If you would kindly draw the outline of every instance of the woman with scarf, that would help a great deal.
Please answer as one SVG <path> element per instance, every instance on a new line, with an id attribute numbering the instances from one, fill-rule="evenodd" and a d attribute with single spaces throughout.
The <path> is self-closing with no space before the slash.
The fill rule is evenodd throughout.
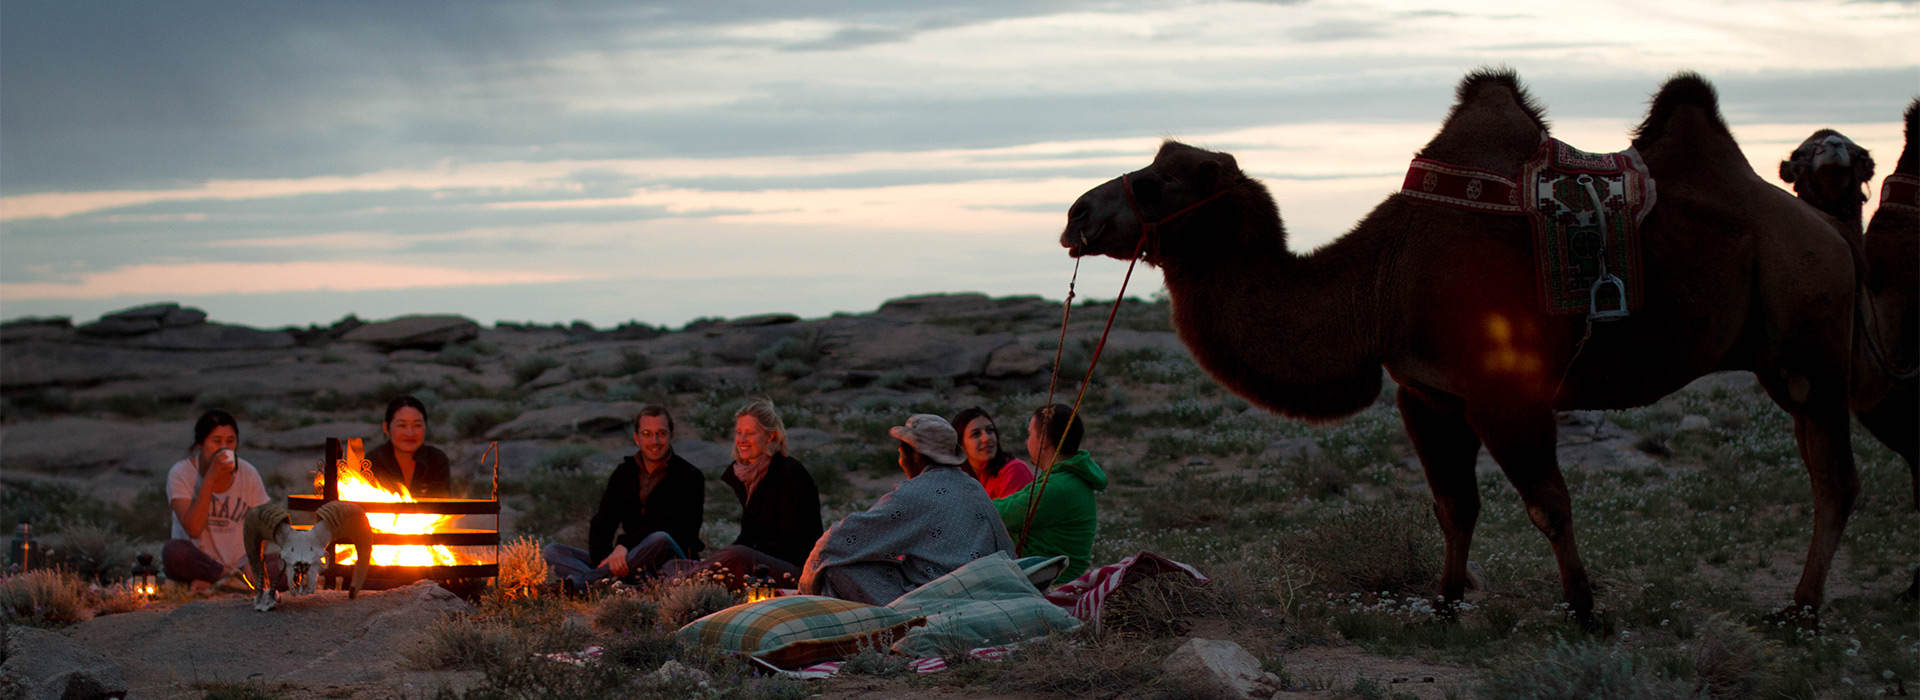
<path id="1" fill-rule="evenodd" d="M 733 455 L 734 463 L 721 476 L 743 505 L 740 534 L 733 543 L 700 561 L 697 569 L 721 576 L 730 588 L 741 589 L 756 566 L 765 565 L 779 587 L 796 587 L 802 566 L 823 531 L 818 490 L 806 467 L 786 453 L 786 429 L 771 400 L 755 399 L 736 412 Z"/>

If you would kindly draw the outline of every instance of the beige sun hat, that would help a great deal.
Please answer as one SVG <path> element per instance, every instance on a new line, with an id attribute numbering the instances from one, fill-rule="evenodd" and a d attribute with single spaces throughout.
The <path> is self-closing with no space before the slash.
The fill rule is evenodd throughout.
<path id="1" fill-rule="evenodd" d="M 936 463 L 946 465 L 957 465 L 965 462 L 966 458 L 958 452 L 958 434 L 948 421 L 940 416 L 929 414 L 916 414 L 909 417 L 904 426 L 896 426 L 889 429 L 890 435 L 913 446 L 919 453 Z"/>

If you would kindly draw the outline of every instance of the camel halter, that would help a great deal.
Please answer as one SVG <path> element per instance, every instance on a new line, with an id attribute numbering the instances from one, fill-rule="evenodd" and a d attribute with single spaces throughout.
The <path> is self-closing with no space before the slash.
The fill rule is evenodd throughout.
<path id="1" fill-rule="evenodd" d="M 1120 178 L 1129 207 L 1141 225 L 1141 236 L 1130 259 L 1126 274 L 1111 308 L 1100 338 L 1094 349 L 1086 372 L 1083 376 L 1062 435 L 1072 427 L 1108 338 L 1133 271 L 1153 232 L 1163 225 L 1227 194 L 1244 181 L 1245 177 L 1228 184 L 1219 191 L 1153 222 L 1148 222 L 1142 214 L 1131 186 L 1129 174 L 1122 174 Z M 1039 465 L 1039 482 L 1027 506 L 1016 548 L 1017 552 L 1025 549 L 1032 523 L 1051 475 L 1051 468 L 1060 456 L 1057 444 L 1046 464 Z M 1065 337 L 1070 319 L 1080 258 L 1076 258 L 1074 269 L 1064 307 L 1061 331 L 1057 345 L 1053 372 L 1050 379 L 1046 406 L 1052 406 L 1061 366 Z"/>

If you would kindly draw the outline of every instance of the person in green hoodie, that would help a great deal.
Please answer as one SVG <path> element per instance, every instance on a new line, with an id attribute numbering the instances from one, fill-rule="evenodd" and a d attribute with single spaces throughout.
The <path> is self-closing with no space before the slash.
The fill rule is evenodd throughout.
<path id="1" fill-rule="evenodd" d="M 1093 542 L 1097 530 L 1095 492 L 1107 488 L 1108 477 L 1080 445 L 1085 430 L 1068 405 L 1054 404 L 1036 410 L 1028 425 L 1027 450 L 1034 466 L 1050 465 L 1030 485 L 993 503 L 1010 535 L 1019 543 L 1023 527 L 1028 530 L 1019 551 L 1020 556 L 1068 556 L 1068 565 L 1056 581 L 1070 581 L 1089 569 Z M 1029 507 L 1038 494 L 1039 506 L 1034 508 L 1030 529 L 1027 524 Z"/>

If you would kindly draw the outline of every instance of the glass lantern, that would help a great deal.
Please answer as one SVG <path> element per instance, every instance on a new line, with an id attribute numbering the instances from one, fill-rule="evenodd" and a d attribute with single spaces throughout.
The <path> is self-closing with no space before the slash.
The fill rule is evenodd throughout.
<path id="1" fill-rule="evenodd" d="M 777 597 L 778 593 L 772 579 L 768 565 L 764 564 L 758 564 L 752 569 L 752 574 L 747 583 L 746 596 L 749 603 L 757 602 Z"/>
<path id="2" fill-rule="evenodd" d="M 153 565 L 153 555 L 149 553 L 142 553 L 137 556 L 137 565 L 132 568 L 132 577 L 129 583 L 137 593 L 146 596 L 154 596 L 158 591 L 158 582 L 159 568 Z"/>

